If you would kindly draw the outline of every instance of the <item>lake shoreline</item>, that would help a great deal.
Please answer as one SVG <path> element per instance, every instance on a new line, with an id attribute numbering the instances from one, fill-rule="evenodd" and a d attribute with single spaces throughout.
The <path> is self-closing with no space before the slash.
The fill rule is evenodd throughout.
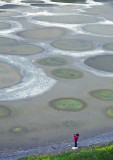
<path id="1" fill-rule="evenodd" d="M 5 153 L 1 153 L 0 156 L 0 160 L 16 160 L 20 158 L 32 155 L 48 154 L 59 153 L 65 151 L 71 150 L 72 146 L 73 148 L 74 142 L 69 142 L 71 143 L 63 143 L 55 145 L 51 145 L 43 147 L 39 147 L 34 149 L 23 150 L 19 151 L 13 151 Z M 94 137 L 89 138 L 79 141 L 78 142 L 78 146 L 79 148 L 88 147 L 94 145 L 94 146 L 99 145 L 101 145 L 109 143 L 113 141 L 113 132 L 109 132 L 111 133 L 102 134 Z"/>

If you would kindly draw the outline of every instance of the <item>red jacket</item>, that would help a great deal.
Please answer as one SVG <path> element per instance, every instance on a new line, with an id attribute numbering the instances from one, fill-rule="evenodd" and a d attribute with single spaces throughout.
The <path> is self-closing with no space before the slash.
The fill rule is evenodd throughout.
<path id="1" fill-rule="evenodd" d="M 74 136 L 74 141 L 76 141 L 76 143 L 79 137 L 75 135 Z"/>

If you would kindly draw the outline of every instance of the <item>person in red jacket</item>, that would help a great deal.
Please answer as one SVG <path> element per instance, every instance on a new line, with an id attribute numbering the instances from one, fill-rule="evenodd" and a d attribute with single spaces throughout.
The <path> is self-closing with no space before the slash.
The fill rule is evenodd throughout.
<path id="1" fill-rule="evenodd" d="M 74 137 L 75 147 L 77 147 L 77 141 L 79 137 L 79 134 L 77 134 L 75 135 L 74 133 Z"/>

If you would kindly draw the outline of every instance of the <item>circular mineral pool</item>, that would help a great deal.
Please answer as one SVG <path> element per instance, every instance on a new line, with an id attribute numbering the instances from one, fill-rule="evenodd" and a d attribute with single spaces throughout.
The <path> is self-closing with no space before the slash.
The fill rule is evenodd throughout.
<path id="1" fill-rule="evenodd" d="M 60 2 L 67 3 L 85 3 L 87 1 L 85 0 L 52 0 L 53 2 L 57 2 L 62 3 Z"/>
<path id="2" fill-rule="evenodd" d="M 20 15 L 20 13 L 13 11 L 11 11 L 7 10 L 9 11 L 4 10 L 2 11 L 0 11 L 0 20 L 8 20 L 12 17 L 10 16 L 15 16 Z"/>
<path id="3" fill-rule="evenodd" d="M 52 74 L 57 77 L 67 79 L 77 79 L 83 77 L 83 76 L 82 72 L 77 71 L 73 69 L 65 68 L 61 69 L 56 69 L 52 70 Z"/>
<path id="4" fill-rule="evenodd" d="M 48 57 L 50 58 L 45 58 L 35 62 L 38 63 L 42 65 L 49 66 L 57 66 L 66 65 L 68 63 L 65 59 L 57 57 Z"/>
<path id="5" fill-rule="evenodd" d="M 58 110 L 67 111 L 78 111 L 84 108 L 85 107 L 85 103 L 82 101 L 78 99 L 72 98 L 58 98 L 60 99 L 55 99 L 51 101 L 50 100 L 50 104 L 49 102 L 50 106 Z"/>
<path id="6" fill-rule="evenodd" d="M 4 47 L 0 46 L 0 54 L 4 54 L 2 53 L 6 54 L 9 54 L 22 55 L 36 54 L 42 52 L 43 50 L 41 47 L 33 45 L 17 45 L 15 46 L 10 46 Z"/>
<path id="7" fill-rule="evenodd" d="M 24 8 L 22 7 L 26 7 L 25 6 L 14 4 L 7 4 L 0 6 L 0 9 L 15 9 L 19 7 Z"/>
<path id="8" fill-rule="evenodd" d="M 56 27 L 57 28 L 53 27 L 47 27 L 45 28 L 38 28 L 33 30 L 29 30 L 23 31 L 18 33 L 18 35 L 26 38 L 41 39 L 45 39 L 45 40 L 61 37 L 64 33 L 65 35 L 65 33 L 64 29 Z"/>
<path id="9" fill-rule="evenodd" d="M 105 36 L 109 35 L 107 36 L 113 36 L 113 25 L 87 25 L 83 27 L 82 27 L 85 31 L 90 32 L 96 34 L 103 35 L 107 35 Z"/>
<path id="10" fill-rule="evenodd" d="M 33 19 L 40 21 L 46 21 L 55 23 L 59 23 L 72 24 L 76 24 L 89 23 L 93 23 L 98 21 L 98 19 L 94 17 L 81 15 L 65 15 L 67 16 L 63 15 L 64 16 L 59 15 L 61 16 L 42 16 L 34 17 Z"/>
<path id="11" fill-rule="evenodd" d="M 0 105 L 0 118 L 2 117 L 6 117 L 12 112 L 7 108 L 5 107 Z"/>
<path id="12" fill-rule="evenodd" d="M 56 4 L 46 4 L 48 3 L 43 4 L 45 3 L 39 4 L 33 3 L 35 4 L 31 4 L 31 5 L 39 7 L 55 7 L 59 5 Z"/>
<path id="13" fill-rule="evenodd" d="M 106 90 L 102 89 L 104 90 L 97 90 L 90 92 L 91 95 L 96 98 L 102 100 L 110 101 L 113 100 L 113 91 L 112 90 L 108 90 L 104 89 Z"/>
<path id="14" fill-rule="evenodd" d="M 99 56 L 91 57 L 87 59 L 86 59 L 84 63 L 89 66 L 96 69 L 108 72 L 113 72 L 113 55 L 101 55 Z"/>
<path id="15" fill-rule="evenodd" d="M 0 30 L 2 30 L 10 28 L 11 25 L 7 23 L 0 22 Z"/>
<path id="16" fill-rule="evenodd" d="M 45 3 L 43 1 L 37 0 L 23 0 L 20 2 L 25 3 Z"/>
<path id="17" fill-rule="evenodd" d="M 66 128 L 73 128 L 74 126 L 74 128 L 78 127 L 78 123 L 74 121 L 70 120 L 65 120 L 64 123 L 63 121 L 61 125 Z"/>
<path id="18" fill-rule="evenodd" d="M 109 44 L 104 44 L 103 47 L 104 49 L 113 51 L 113 43 L 107 43 Z"/>
<path id="19" fill-rule="evenodd" d="M 14 127 L 9 130 L 9 132 L 15 134 L 20 134 L 25 133 L 29 130 L 27 128 L 22 126 L 23 127 L 20 126 L 16 126 L 18 127 Z"/>
<path id="20" fill-rule="evenodd" d="M 51 43 L 52 46 L 59 49 L 73 51 L 80 51 L 91 50 L 93 47 L 93 43 L 90 41 L 79 39 L 60 39 L 62 40 L 53 41 L 55 42 Z"/>
<path id="21" fill-rule="evenodd" d="M 17 41 L 13 39 L 8 38 L 0 37 L 0 48 L 2 45 L 2 48 L 6 48 L 6 46 L 15 45 L 17 45 Z"/>
<path id="22" fill-rule="evenodd" d="M 8 87 L 18 83 L 21 81 L 21 77 L 17 70 L 9 65 L 4 63 L 0 62 L 0 88 Z"/>
<path id="23" fill-rule="evenodd" d="M 109 108 L 107 112 L 108 115 L 113 117 L 113 107 L 111 108 Z"/>

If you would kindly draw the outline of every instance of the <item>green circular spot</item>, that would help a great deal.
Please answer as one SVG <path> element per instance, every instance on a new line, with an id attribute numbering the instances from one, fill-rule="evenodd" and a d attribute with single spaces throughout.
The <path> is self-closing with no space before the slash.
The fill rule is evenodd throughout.
<path id="1" fill-rule="evenodd" d="M 77 71 L 73 69 L 69 69 L 67 68 L 65 69 L 56 69 L 52 71 L 52 73 L 55 77 L 56 76 L 60 78 L 69 79 L 77 79 L 82 77 L 83 76 L 82 72 Z"/>
<path id="2" fill-rule="evenodd" d="M 50 104 L 49 102 L 50 106 L 58 110 L 67 111 L 78 111 L 84 108 L 86 105 L 85 103 L 78 99 L 70 98 L 58 98 L 60 99 L 55 99 L 51 101 L 50 100 Z"/>
<path id="3" fill-rule="evenodd" d="M 103 48 L 107 50 L 112 50 L 113 52 L 113 43 L 108 43 L 110 44 L 105 44 L 104 43 Z"/>
<path id="4" fill-rule="evenodd" d="M 48 58 L 45 58 L 35 62 L 38 63 L 42 65 L 50 66 L 54 66 L 65 65 L 67 64 L 67 61 L 61 58 L 57 57 L 52 57 Z"/>
<path id="5" fill-rule="evenodd" d="M 3 106 L 0 106 L 0 118 L 3 117 L 4 117 L 8 116 L 11 112 L 9 109 Z"/>
<path id="6" fill-rule="evenodd" d="M 16 127 L 14 127 L 9 130 L 9 132 L 15 134 L 20 134 L 25 133 L 29 130 L 25 127 L 21 126 L 22 127 L 18 126 Z"/>
<path id="7" fill-rule="evenodd" d="M 64 120 L 66 121 L 62 122 L 62 126 L 66 128 L 73 128 L 74 126 L 74 128 L 78 127 L 78 123 L 74 121 L 70 120 Z"/>
<path id="8" fill-rule="evenodd" d="M 101 100 L 105 100 L 108 101 L 113 100 L 113 91 L 111 90 L 95 90 L 97 91 L 93 91 L 89 93 L 96 98 Z"/>
<path id="9" fill-rule="evenodd" d="M 108 109 L 107 113 L 109 116 L 113 116 L 113 107 L 109 109 Z"/>
<path id="10" fill-rule="evenodd" d="M 93 43 L 90 41 L 79 39 L 60 39 L 62 40 L 53 41 L 55 42 L 51 43 L 52 46 L 56 48 L 62 49 L 62 50 L 77 51 L 91 50 L 93 47 Z"/>

